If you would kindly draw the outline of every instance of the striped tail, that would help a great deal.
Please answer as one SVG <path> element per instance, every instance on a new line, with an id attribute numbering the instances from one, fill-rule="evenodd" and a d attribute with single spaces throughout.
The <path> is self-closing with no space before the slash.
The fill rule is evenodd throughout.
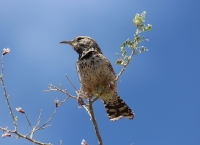
<path id="1" fill-rule="evenodd" d="M 104 105 L 106 109 L 107 114 L 109 118 L 111 121 L 115 121 L 121 119 L 123 117 L 125 117 L 131 120 L 132 119 L 134 118 L 134 113 L 126 104 L 122 99 L 118 96 L 115 101 L 111 102 L 107 101 L 104 101 Z"/>

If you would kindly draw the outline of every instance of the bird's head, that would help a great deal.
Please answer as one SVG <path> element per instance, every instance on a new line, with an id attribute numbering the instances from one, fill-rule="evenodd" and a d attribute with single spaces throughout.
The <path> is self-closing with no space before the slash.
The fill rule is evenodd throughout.
<path id="1" fill-rule="evenodd" d="M 79 54 L 79 58 L 83 58 L 85 56 L 90 52 L 93 51 L 97 52 L 102 53 L 100 48 L 96 42 L 96 41 L 91 38 L 92 37 L 84 36 L 78 36 L 72 40 L 68 41 L 63 41 L 59 43 L 64 44 L 68 44 L 72 46 L 75 51 Z"/>

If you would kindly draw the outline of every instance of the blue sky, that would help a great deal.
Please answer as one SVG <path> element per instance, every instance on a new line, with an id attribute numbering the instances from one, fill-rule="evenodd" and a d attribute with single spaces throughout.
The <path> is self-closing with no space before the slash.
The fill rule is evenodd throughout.
<path id="1" fill-rule="evenodd" d="M 50 83 L 57 86 L 61 83 L 71 94 L 75 95 L 75 91 L 65 77 L 66 73 L 78 89 L 79 83 L 76 72 L 75 65 L 78 55 L 74 52 L 70 46 L 58 44 L 63 40 L 70 40 L 79 35 L 86 35 L 96 39 L 104 54 L 112 63 L 117 74 L 121 68 L 115 64 L 117 58 L 115 53 L 120 53 L 120 45 L 128 38 L 132 38 L 136 29 L 132 22 L 136 13 L 147 12 L 146 22 L 153 25 L 153 30 L 144 34 L 150 41 L 143 44 L 150 50 L 148 52 L 135 56 L 125 72 L 120 79 L 118 86 L 119 94 L 135 112 L 135 119 L 131 121 L 127 119 L 123 119 L 115 122 L 110 122 L 105 112 L 103 104 L 99 101 L 95 103 L 94 108 L 101 135 L 105 145 L 130 145 L 132 142 L 135 145 L 189 145 L 187 144 L 196 145 L 200 143 L 200 75 L 200 56 L 200 45 L 199 36 L 200 31 L 199 2 L 190 1 L 172 0 L 165 1 L 155 0 L 148 1 L 140 0 L 118 2 L 111 0 L 93 1 L 65 0 L 51 1 L 28 1 L 24 0 L 18 1 L 0 0 L 0 49 L 7 47 L 11 48 L 11 52 L 5 56 L 5 70 L 4 74 L 5 84 L 10 98 L 10 102 L 13 108 L 22 107 L 27 113 L 33 125 L 35 125 L 41 108 L 43 109 L 41 121 L 43 123 L 48 119 L 54 110 L 54 99 L 57 98 L 62 101 L 66 96 L 58 92 L 43 93 Z M 35 139 L 44 142 L 50 142 L 56 145 L 61 139 L 64 145 L 78 145 L 83 138 L 91 145 L 97 144 L 97 139 L 91 122 L 88 115 L 84 109 L 79 109 L 76 101 L 70 99 L 60 108 L 51 123 L 52 127 L 43 130 L 35 134 Z M 13 129 L 12 121 L 3 94 L 3 90 L 0 88 L 0 126 Z M 18 118 L 19 131 L 24 134 L 29 133 L 30 129 L 23 115 L 13 111 Z M 23 139 L 16 140 L 15 138 L 0 138 L 0 144 L 5 144 L 26 145 L 31 143 Z"/>

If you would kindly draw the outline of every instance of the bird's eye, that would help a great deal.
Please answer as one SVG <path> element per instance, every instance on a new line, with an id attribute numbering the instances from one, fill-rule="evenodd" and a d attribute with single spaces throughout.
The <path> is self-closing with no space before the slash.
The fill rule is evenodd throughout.
<path id="1" fill-rule="evenodd" d="M 85 38 L 80 37 L 79 37 L 78 36 L 77 41 L 81 41 L 80 40 Z"/>

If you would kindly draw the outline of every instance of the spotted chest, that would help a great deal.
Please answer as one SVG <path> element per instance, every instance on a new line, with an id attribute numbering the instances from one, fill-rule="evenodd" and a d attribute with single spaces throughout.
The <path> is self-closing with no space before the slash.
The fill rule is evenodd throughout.
<path id="1" fill-rule="evenodd" d="M 90 93 L 95 92 L 99 92 L 104 88 L 108 86 L 111 82 L 114 82 L 115 78 L 115 74 L 113 69 L 110 63 L 106 57 L 99 53 L 94 52 L 90 52 L 90 54 L 88 54 L 88 56 L 78 60 L 77 63 L 77 69 L 81 83 L 81 87 L 82 91 Z M 116 87 L 117 86 L 114 86 L 114 92 Z"/>

